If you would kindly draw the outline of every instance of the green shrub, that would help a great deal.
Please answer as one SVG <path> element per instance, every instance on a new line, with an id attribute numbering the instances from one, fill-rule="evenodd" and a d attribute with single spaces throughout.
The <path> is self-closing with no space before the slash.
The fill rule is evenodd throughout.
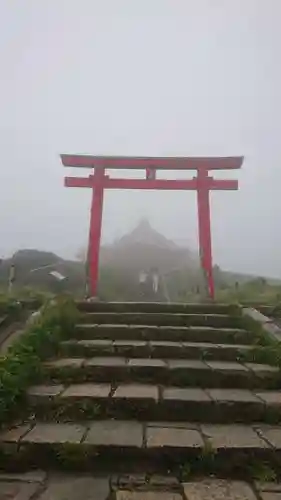
<path id="1" fill-rule="evenodd" d="M 55 353 L 58 348 L 60 340 L 67 337 L 71 332 L 77 320 L 78 313 L 74 303 L 68 298 L 63 297 L 47 303 L 41 308 L 41 312 L 27 328 L 23 334 L 9 349 L 6 355 L 0 358 L 0 426 L 4 424 L 16 415 L 20 411 L 20 406 L 24 401 L 25 392 L 28 386 L 38 381 L 41 371 L 41 362 L 49 356 Z"/>

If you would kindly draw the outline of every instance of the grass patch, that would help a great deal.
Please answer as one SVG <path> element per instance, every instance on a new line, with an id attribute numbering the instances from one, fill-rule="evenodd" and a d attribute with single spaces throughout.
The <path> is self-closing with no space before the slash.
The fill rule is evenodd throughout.
<path id="1" fill-rule="evenodd" d="M 0 357 L 0 426 L 4 425 L 20 414 L 21 406 L 23 409 L 26 390 L 30 384 L 31 385 L 39 380 L 42 367 L 41 362 L 48 357 L 56 352 L 59 346 L 60 341 L 68 336 L 73 329 L 76 322 L 78 313 L 74 303 L 69 298 L 61 297 L 54 301 L 48 302 L 41 308 L 41 314 L 37 317 L 33 323 L 29 325 L 23 334 L 9 349 L 5 356 Z"/>

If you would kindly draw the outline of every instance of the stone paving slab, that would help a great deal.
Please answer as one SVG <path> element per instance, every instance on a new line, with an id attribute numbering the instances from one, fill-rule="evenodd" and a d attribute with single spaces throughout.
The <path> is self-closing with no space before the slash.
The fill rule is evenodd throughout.
<path id="1" fill-rule="evenodd" d="M 60 384 L 58 385 L 40 385 L 32 386 L 27 390 L 27 394 L 30 396 L 46 398 L 54 397 L 58 396 L 63 392 L 65 388 L 64 385 Z"/>
<path id="2" fill-rule="evenodd" d="M 208 366 L 208 367 L 215 371 L 232 372 L 249 372 L 248 368 L 240 363 L 236 362 L 213 361 L 212 361 L 208 361 L 206 362 Z"/>
<path id="3" fill-rule="evenodd" d="M 164 388 L 163 393 L 163 401 L 173 401 L 198 402 L 211 402 L 211 399 L 208 395 L 203 389 L 197 388 L 189 388 L 167 387 L 169 388 Z"/>
<path id="4" fill-rule="evenodd" d="M 183 484 L 184 493 L 187 500 L 258 500 L 251 486 L 243 482 L 222 480 L 211 480 L 205 480 L 187 483 Z"/>
<path id="5" fill-rule="evenodd" d="M 61 394 L 61 399 L 67 398 L 71 399 L 74 398 L 108 398 L 111 391 L 111 384 L 102 384 L 86 383 L 84 384 L 77 384 L 71 385 Z"/>
<path id="6" fill-rule="evenodd" d="M 0 500 L 31 500 L 36 493 L 40 491 L 40 484 L 36 483 L 26 483 L 7 481 L 0 481 Z"/>
<path id="7" fill-rule="evenodd" d="M 270 426 L 262 425 L 258 427 L 259 434 L 270 443 L 271 447 L 272 446 L 277 450 L 281 450 L 281 427 L 275 426 Z"/>
<path id="8" fill-rule="evenodd" d="M 9 473 L 1 472 L 0 475 L 0 482 L 2 481 L 23 482 L 30 483 L 28 482 L 35 483 L 44 483 L 47 477 L 47 472 L 42 470 L 37 470 L 35 469 L 30 471 L 21 473 Z"/>
<path id="9" fill-rule="evenodd" d="M 132 358 L 134 359 L 129 359 L 128 364 L 129 368 L 137 368 L 141 367 L 150 368 L 166 368 L 166 362 L 163 360 L 158 359 L 154 358 L 150 359 L 151 358 Z"/>
<path id="10" fill-rule="evenodd" d="M 267 443 L 260 437 L 254 429 L 248 426 L 240 425 L 202 425 L 201 428 L 204 435 L 215 449 L 238 448 L 245 449 L 249 448 L 258 449 L 263 449 L 268 447 Z"/>
<path id="11" fill-rule="evenodd" d="M 84 441 L 85 444 L 106 446 L 135 447 L 142 447 L 143 441 L 143 427 L 140 423 L 132 421 L 122 421 L 106 420 L 108 421 L 93 422 L 90 426 Z"/>
<path id="12" fill-rule="evenodd" d="M 269 373 L 276 374 L 280 373 L 279 372 L 279 368 L 278 367 L 265 364 L 253 363 L 245 363 L 245 366 L 255 373 L 255 375 L 261 376 L 266 375 Z"/>
<path id="13" fill-rule="evenodd" d="M 113 394 L 113 399 L 125 399 L 142 400 L 158 402 L 159 398 L 159 392 L 158 387 L 153 385 L 137 384 L 128 384 L 126 385 L 119 385 L 116 389 Z"/>
<path id="14" fill-rule="evenodd" d="M 212 400 L 218 402 L 238 402 L 260 404 L 261 400 L 254 393 L 249 390 L 245 389 L 206 389 L 207 393 Z M 281 405 L 281 399 L 280 402 Z"/>
<path id="15" fill-rule="evenodd" d="M 11 428 L 11 429 L 3 431 L 0 436 L 0 442 L 5 442 L 18 443 L 24 435 L 25 435 L 32 429 L 32 425 L 30 424 L 22 424 L 24 425 L 19 425 Z"/>
<path id="16" fill-rule="evenodd" d="M 81 369 L 83 365 L 85 360 L 82 358 L 60 358 L 53 360 L 44 362 L 43 365 L 45 368 L 54 370 L 65 369 Z"/>
<path id="17" fill-rule="evenodd" d="M 45 490 L 38 498 L 38 500 L 107 500 L 110 492 L 109 482 L 109 478 L 86 476 L 73 474 L 71 475 L 52 476 L 49 480 Z"/>
<path id="18" fill-rule="evenodd" d="M 261 492 L 260 496 L 261 500 L 281 500 L 281 493 L 279 492 Z"/>
<path id="19" fill-rule="evenodd" d="M 147 447 L 150 448 L 160 447 L 189 448 L 198 448 L 203 447 L 203 440 L 200 434 L 197 430 L 191 429 L 168 428 L 158 427 L 147 427 Z"/>
<path id="20" fill-rule="evenodd" d="M 53 423 L 43 424 L 37 423 L 29 432 L 22 437 L 21 442 L 30 443 L 60 444 L 67 443 L 79 444 L 82 440 L 85 433 L 85 427 L 80 425 L 72 424 L 66 424 Z"/>
<path id="21" fill-rule="evenodd" d="M 281 391 L 265 391 L 261 392 L 255 392 L 256 396 L 262 400 L 267 404 L 270 405 L 281 405 Z"/>
<path id="22" fill-rule="evenodd" d="M 85 367 L 97 367 L 95 366 L 102 367 L 122 367 L 126 365 L 126 358 L 122 357 L 92 357 L 94 358 L 86 359 L 85 363 Z"/>
<path id="23" fill-rule="evenodd" d="M 281 493 L 281 483 L 275 482 L 256 482 L 255 485 L 256 489 L 261 492 L 277 492 Z"/>

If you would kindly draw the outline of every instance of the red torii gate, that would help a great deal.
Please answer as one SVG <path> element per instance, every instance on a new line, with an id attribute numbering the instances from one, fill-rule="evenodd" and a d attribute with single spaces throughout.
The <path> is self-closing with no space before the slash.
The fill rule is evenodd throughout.
<path id="1" fill-rule="evenodd" d="M 209 190 L 238 190 L 238 180 L 227 180 L 215 179 L 209 175 L 209 170 L 230 170 L 242 168 L 243 157 L 135 157 L 101 156 L 68 155 L 62 154 L 61 158 L 63 165 L 67 167 L 91 168 L 94 172 L 87 177 L 65 177 L 65 187 L 92 188 L 92 198 L 88 255 L 90 295 L 96 297 L 97 291 L 98 275 L 104 189 L 139 189 L 166 190 L 197 190 L 198 212 L 199 244 L 201 264 L 208 287 L 209 298 L 214 299 L 214 286 L 212 264 L 212 255 Z M 157 170 L 197 170 L 197 176 L 187 180 L 175 180 L 157 179 L 156 174 Z M 112 178 L 106 173 L 106 169 L 146 169 L 146 179 L 126 179 Z"/>

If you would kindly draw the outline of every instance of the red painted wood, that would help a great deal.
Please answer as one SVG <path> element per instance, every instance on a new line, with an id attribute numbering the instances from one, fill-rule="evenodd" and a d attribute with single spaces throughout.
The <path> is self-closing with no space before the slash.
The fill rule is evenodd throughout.
<path id="1" fill-rule="evenodd" d="M 198 180 L 195 178 L 187 180 L 172 180 L 158 179 L 154 180 L 138 179 L 111 179 L 105 176 L 103 182 L 104 189 L 132 189 L 143 190 L 141 189 L 150 190 L 198 190 Z M 97 185 L 93 175 L 89 177 L 65 177 L 65 187 L 93 188 Z M 238 190 L 238 180 L 228 180 L 212 179 L 210 176 L 207 181 L 209 190 Z"/>
<path id="2" fill-rule="evenodd" d="M 91 177 L 65 177 L 64 182 L 64 186 L 67 187 L 90 188 L 91 188 L 95 185 Z"/>
<path id="3" fill-rule="evenodd" d="M 97 296 L 98 277 L 99 269 L 99 256 L 101 235 L 103 204 L 103 197 L 104 189 L 103 185 L 104 179 L 104 170 L 98 169 L 95 173 L 94 177 L 95 183 L 95 189 L 92 190 L 92 199 L 90 221 L 89 246 L 88 253 L 89 284 L 91 296 L 93 297 Z"/>
<path id="4" fill-rule="evenodd" d="M 99 167 L 111 169 L 139 169 L 151 167 L 157 167 L 157 169 L 188 170 L 207 169 L 205 170 L 237 169 L 241 168 L 243 161 L 243 157 L 139 157 L 99 156 L 77 155 L 68 155 L 64 154 L 60 156 L 64 166 L 71 167 L 90 168 Z"/>
<path id="5" fill-rule="evenodd" d="M 209 185 L 208 172 L 204 171 L 198 171 L 198 178 L 197 200 L 198 214 L 198 222 L 199 246 L 201 263 L 208 290 L 208 294 L 211 299 L 214 299 L 214 284 L 213 275 L 212 254 L 211 231 L 210 212 L 209 189 Z"/>

